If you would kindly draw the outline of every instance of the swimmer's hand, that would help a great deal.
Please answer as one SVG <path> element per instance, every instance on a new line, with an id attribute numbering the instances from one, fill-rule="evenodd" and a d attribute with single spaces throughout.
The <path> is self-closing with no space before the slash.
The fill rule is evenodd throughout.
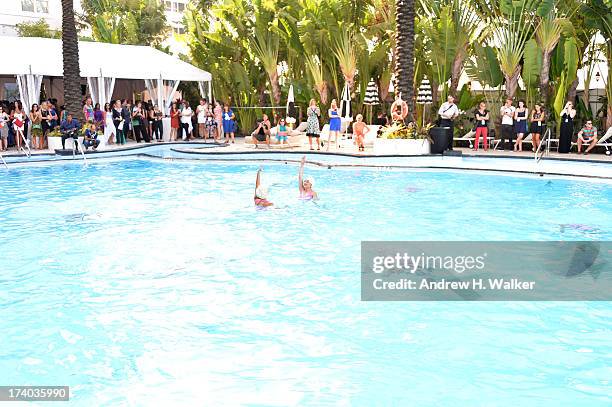
<path id="1" fill-rule="evenodd" d="M 258 172 L 263 172 L 263 168 L 261 165 L 258 169 Z"/>

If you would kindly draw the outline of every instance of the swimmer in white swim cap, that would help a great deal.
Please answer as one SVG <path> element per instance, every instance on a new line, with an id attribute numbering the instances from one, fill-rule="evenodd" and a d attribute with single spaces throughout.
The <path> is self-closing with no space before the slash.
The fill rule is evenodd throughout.
<path id="1" fill-rule="evenodd" d="M 303 156 L 301 162 L 298 177 L 299 188 L 300 194 L 300 199 L 307 200 L 317 200 L 319 195 L 313 190 L 313 186 L 314 182 L 310 179 L 304 179 L 303 176 L 305 161 L 305 156 Z"/>
<path id="2" fill-rule="evenodd" d="M 255 190 L 254 198 L 254 202 L 257 207 L 268 207 L 273 205 L 273 203 L 267 200 L 267 189 L 261 185 L 260 178 L 260 173 L 262 172 L 262 168 L 260 167 L 257 172 Z"/>

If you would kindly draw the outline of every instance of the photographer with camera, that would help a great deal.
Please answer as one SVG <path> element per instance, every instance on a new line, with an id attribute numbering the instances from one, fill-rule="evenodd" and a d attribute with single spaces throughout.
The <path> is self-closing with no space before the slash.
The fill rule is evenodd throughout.
<path id="1" fill-rule="evenodd" d="M 86 150 L 91 146 L 95 151 L 101 142 L 98 139 L 97 127 L 95 123 L 91 123 L 86 129 L 85 131 L 83 144 Z"/>
<path id="2" fill-rule="evenodd" d="M 78 143 L 78 139 L 80 131 L 80 125 L 78 121 L 73 118 L 72 114 L 68 113 L 68 114 L 65 120 L 61 122 L 60 127 L 62 148 L 65 150 L 65 140 L 69 138 L 73 138 L 75 145 Z"/>
<path id="3" fill-rule="evenodd" d="M 267 143 L 268 147 L 270 147 L 270 135 L 271 123 L 267 115 L 263 114 L 262 120 L 258 121 L 258 125 L 251 135 L 252 135 L 252 139 L 256 149 L 259 142 L 263 142 Z"/>

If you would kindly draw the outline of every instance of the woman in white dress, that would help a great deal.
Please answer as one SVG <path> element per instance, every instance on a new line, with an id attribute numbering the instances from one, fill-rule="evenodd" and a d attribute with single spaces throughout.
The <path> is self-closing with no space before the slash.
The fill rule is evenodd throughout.
<path id="1" fill-rule="evenodd" d="M 109 145 L 114 144 L 114 138 L 116 133 L 116 129 L 113 122 L 113 118 L 112 109 L 110 103 L 105 103 L 104 108 L 104 120 L 105 124 L 104 129 L 104 134 L 101 141 L 102 145 L 108 144 Z"/>
<path id="2" fill-rule="evenodd" d="M 24 139 L 24 134 L 25 116 L 23 112 L 22 102 L 16 100 L 15 104 L 15 108 L 12 115 L 13 123 L 15 134 L 15 139 L 17 150 L 20 150 L 22 147 L 22 143 Z"/>

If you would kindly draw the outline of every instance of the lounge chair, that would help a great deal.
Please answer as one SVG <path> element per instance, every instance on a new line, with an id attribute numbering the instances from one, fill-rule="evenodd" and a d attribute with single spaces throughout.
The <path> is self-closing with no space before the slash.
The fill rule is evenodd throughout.
<path id="1" fill-rule="evenodd" d="M 476 132 L 473 130 L 471 130 L 463 136 L 458 138 L 453 138 L 453 142 L 460 141 L 465 142 L 466 140 L 469 144 L 469 148 L 473 149 L 474 147 L 475 136 Z M 491 145 L 495 142 L 495 137 L 493 129 L 487 137 L 488 144 Z M 484 139 L 482 136 L 478 144 L 484 145 Z M 499 141 L 494 145 L 493 149 L 497 148 Z"/>
<path id="2" fill-rule="evenodd" d="M 342 120 L 340 133 L 338 139 L 338 144 L 341 144 L 343 138 L 347 130 L 350 123 L 350 121 L 348 121 Z M 325 124 L 320 134 L 320 140 L 326 144 L 329 136 L 329 124 Z M 336 141 L 332 138 L 329 142 L 333 143 Z"/>

